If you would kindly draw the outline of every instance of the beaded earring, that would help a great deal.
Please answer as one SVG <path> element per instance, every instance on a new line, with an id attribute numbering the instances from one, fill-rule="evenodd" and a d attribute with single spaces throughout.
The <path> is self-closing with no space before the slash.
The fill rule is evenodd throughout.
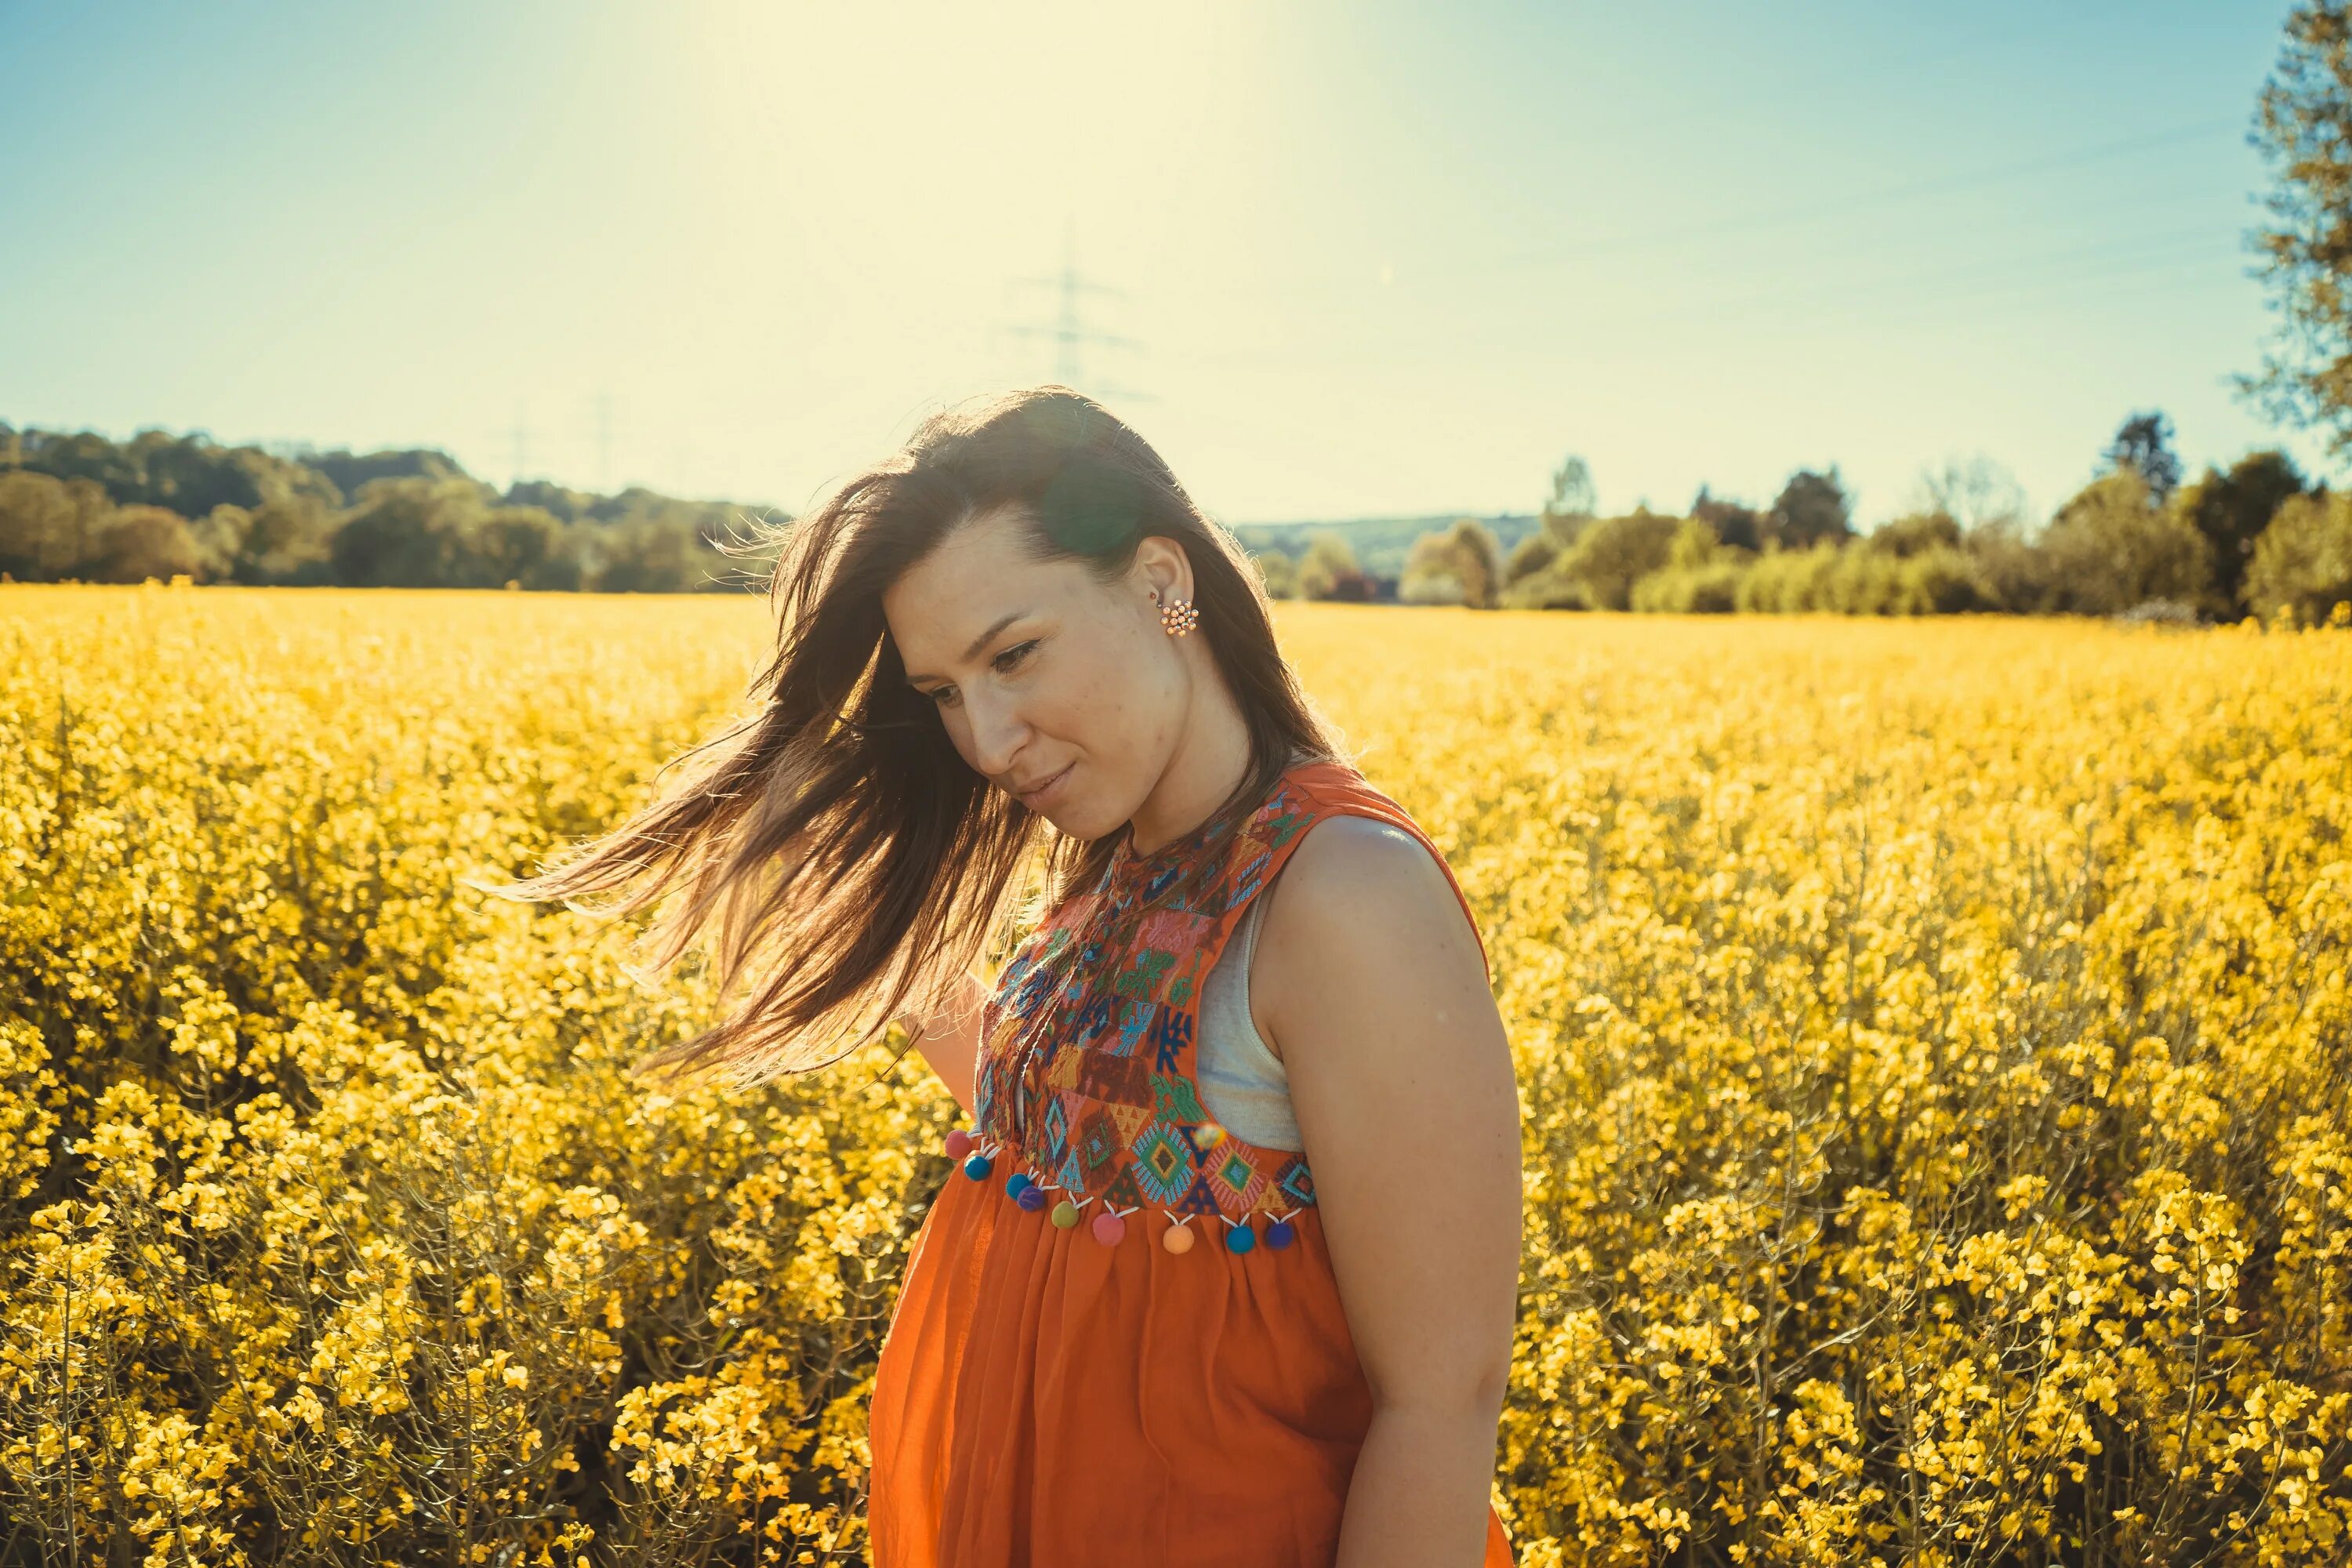
<path id="1" fill-rule="evenodd" d="M 1171 636 L 1181 637 L 1189 633 L 1198 623 L 1198 611 L 1191 601 L 1169 601 L 1161 604 L 1160 612 L 1164 628 Z M 1155 602 L 1160 602 L 1158 590 L 1153 590 L 1151 595 Z"/>

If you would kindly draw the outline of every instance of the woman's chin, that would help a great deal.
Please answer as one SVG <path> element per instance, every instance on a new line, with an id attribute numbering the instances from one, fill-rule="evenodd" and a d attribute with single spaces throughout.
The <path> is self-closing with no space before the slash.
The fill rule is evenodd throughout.
<path id="1" fill-rule="evenodd" d="M 1034 809 L 1035 816 L 1050 824 L 1066 837 L 1088 838 L 1098 835 L 1090 830 L 1087 824 L 1075 816 L 1068 807 L 1058 806 Z"/>
<path id="2" fill-rule="evenodd" d="M 1091 840 L 1117 831 L 1122 823 L 1098 824 L 1082 804 L 1057 803 L 1048 806 L 1032 808 L 1033 815 L 1050 824 L 1064 836 L 1083 840 Z"/>

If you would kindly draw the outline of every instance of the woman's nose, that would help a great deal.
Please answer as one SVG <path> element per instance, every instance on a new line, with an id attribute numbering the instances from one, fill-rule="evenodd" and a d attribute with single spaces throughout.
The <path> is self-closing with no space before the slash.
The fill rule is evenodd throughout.
<path id="1" fill-rule="evenodd" d="M 975 769 L 1001 782 L 1009 774 L 1027 734 L 1027 727 L 1009 704 L 995 704 L 982 701 L 969 703 L 970 734 Z"/>

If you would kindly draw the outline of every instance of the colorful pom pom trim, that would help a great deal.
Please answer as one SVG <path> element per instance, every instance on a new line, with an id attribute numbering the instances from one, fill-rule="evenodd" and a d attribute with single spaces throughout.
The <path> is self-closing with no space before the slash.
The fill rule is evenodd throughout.
<path id="1" fill-rule="evenodd" d="M 1285 1250 L 1297 1239 L 1291 1217 L 1301 1211 L 1296 1206 L 1273 1219 L 1260 1237 L 1247 1217 L 1238 1221 L 1219 1214 L 1228 1226 L 1223 1242 L 1228 1251 L 1240 1256 L 1254 1251 L 1261 1239 L 1269 1250 Z M 1001 1143 L 983 1143 L 967 1129 L 958 1128 L 947 1133 L 943 1150 L 973 1180 L 985 1180 L 992 1172 L 994 1156 L 1003 1151 Z M 1022 1210 L 1034 1213 L 1047 1208 L 1047 1192 L 1060 1190 L 1058 1182 L 1041 1179 L 1025 1171 L 1015 1170 L 1003 1182 L 1004 1194 Z M 1104 1246 L 1118 1245 L 1128 1229 L 1125 1216 L 1139 1211 L 1140 1205 L 1115 1209 L 1106 1202 L 1088 1227 L 1093 1239 Z M 1176 1255 L 1191 1250 L 1196 1239 L 1188 1224 L 1198 1215 L 1162 1210 L 1171 1223 L 1160 1236 L 1162 1248 Z M 1048 1219 L 1056 1228 L 1076 1227 L 1083 1209 L 1098 1196 L 1091 1194 L 1074 1198 L 1066 1194 L 1054 1204 Z M 1208 1133 L 1205 1147 L 1223 1141 L 1223 1131 L 1213 1122 L 1202 1124 Z"/>

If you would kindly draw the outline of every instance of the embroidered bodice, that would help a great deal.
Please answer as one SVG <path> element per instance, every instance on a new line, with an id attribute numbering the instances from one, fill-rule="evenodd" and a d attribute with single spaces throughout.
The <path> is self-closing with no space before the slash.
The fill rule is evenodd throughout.
<path id="1" fill-rule="evenodd" d="M 968 1171 L 1002 1176 L 1013 1201 L 1042 1208 L 1057 1193 L 1056 1217 L 1068 1224 L 1097 1201 L 1097 1231 L 1117 1237 L 1126 1215 L 1148 1205 L 1180 1218 L 1215 1215 L 1243 1228 L 1226 1242 L 1243 1244 L 1253 1220 L 1265 1219 L 1270 1245 L 1286 1243 L 1289 1217 L 1316 1201 L 1311 1171 L 1304 1151 L 1256 1146 L 1215 1122 L 1201 1101 L 1195 1072 L 1202 985 L 1248 905 L 1314 821 L 1342 803 L 1315 788 L 1316 773 L 1340 765 L 1323 762 L 1291 768 L 1218 851 L 1212 820 L 1149 854 L 1136 855 L 1123 838 L 1097 884 L 1066 898 L 1011 956 L 984 1010 Z"/>

